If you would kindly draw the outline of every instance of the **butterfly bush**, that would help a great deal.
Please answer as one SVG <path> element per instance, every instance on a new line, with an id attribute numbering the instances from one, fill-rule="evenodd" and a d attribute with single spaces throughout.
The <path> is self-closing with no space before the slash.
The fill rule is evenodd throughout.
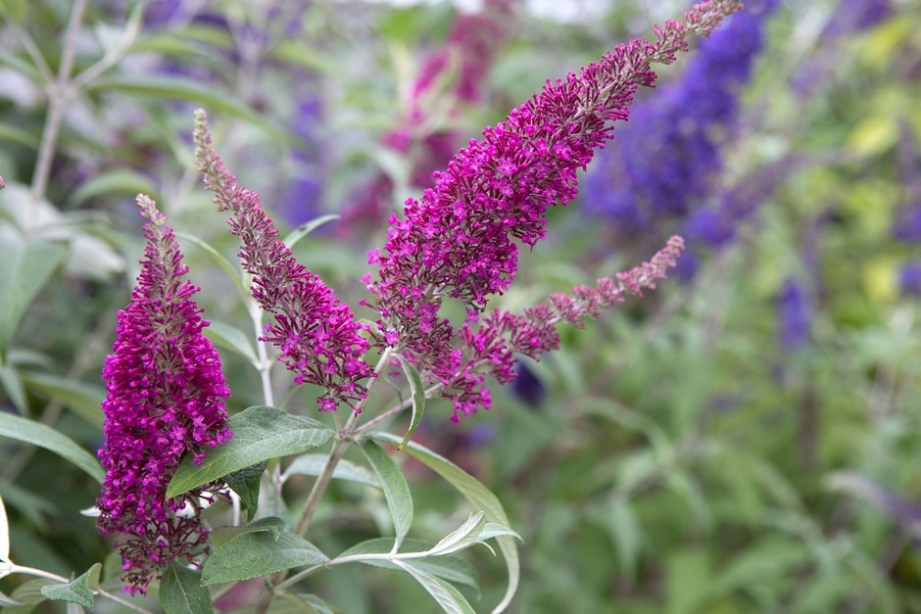
<path id="1" fill-rule="evenodd" d="M 126 591 L 146 593 L 147 585 L 173 560 L 193 562 L 204 544 L 208 534 L 198 513 L 208 496 L 201 487 L 168 501 L 165 496 L 168 483 L 184 457 L 189 456 L 200 465 L 207 449 L 224 443 L 230 438 L 224 401 L 230 395 L 216 350 L 201 330 L 209 323 L 201 317 L 202 311 L 191 298 L 199 289 L 183 277 L 187 272 L 175 235 L 151 199 L 142 196 L 137 199 L 145 222 L 146 249 L 139 276 L 128 306 L 118 314 L 117 337 L 102 369 L 108 397 L 103 402 L 105 445 L 98 453 L 106 473 L 102 492 L 97 502 L 99 531 L 114 536 L 122 558 Z"/>
<path id="2" fill-rule="evenodd" d="M 738 0 L 710 0 L 694 6 L 684 18 L 656 27 L 654 40 L 638 39 L 617 47 L 580 71 L 551 83 L 457 154 L 420 199 L 408 199 L 402 219 L 392 214 L 385 246 L 369 255 L 377 273 L 364 277 L 371 297 L 361 303 L 377 311 L 374 325 L 364 325 L 318 276 L 297 261 L 264 210 L 258 193 L 241 186 L 215 150 L 203 110 L 197 113 L 194 134 L 196 163 L 219 211 L 229 212 L 229 231 L 239 239 L 242 268 L 250 276 L 253 301 L 271 316 L 259 339 L 277 347 L 279 360 L 294 373 L 294 384 L 314 384 L 323 390 L 316 401 L 323 412 L 344 405 L 354 410 L 331 451 L 328 464 L 314 486 L 299 525 L 304 532 L 333 471 L 354 430 L 376 374 L 364 356 L 377 350 L 381 369 L 394 354 L 419 368 L 429 380 L 428 396 L 439 393 L 453 402 L 453 421 L 491 405 L 487 376 L 505 384 L 515 379 L 518 355 L 538 359 L 561 344 L 556 325 L 566 322 L 581 328 L 588 319 L 657 283 L 675 263 L 684 243 L 675 236 L 648 262 L 629 271 L 557 294 L 517 315 L 499 308 L 484 315 L 489 297 L 506 292 L 516 275 L 519 244 L 532 248 L 546 236 L 546 208 L 569 203 L 578 192 L 577 173 L 613 135 L 612 122 L 625 120 L 638 87 L 655 84 L 651 63 L 671 63 L 693 34 L 707 35 L 740 6 Z M 98 503 L 100 531 L 116 538 L 129 593 L 145 593 L 150 582 L 174 561 L 197 564 L 208 534 L 200 515 L 218 484 L 205 485 L 168 501 L 165 496 L 168 483 L 185 457 L 201 464 L 207 450 L 231 438 L 224 401 L 230 395 L 215 349 L 201 333 L 207 324 L 191 296 L 199 290 L 188 281 L 176 238 L 150 198 L 139 197 L 147 249 L 129 307 L 119 314 L 117 338 L 102 370 L 108 394 L 104 404 L 106 445 L 98 454 L 107 473 Z M 465 306 L 466 318 L 459 329 L 440 312 L 446 300 Z M 386 412 L 360 426 L 366 430 L 388 416 Z"/>
<path id="3" fill-rule="evenodd" d="M 278 229 L 263 209 L 258 193 L 240 185 L 214 149 L 204 112 L 196 114 L 195 143 L 199 169 L 220 211 L 231 211 L 230 232 L 241 240 L 240 256 L 244 270 L 252 276 L 252 295 L 261 308 L 274 316 L 259 339 L 273 344 L 281 351 L 280 359 L 295 375 L 294 384 L 316 384 L 327 391 L 316 400 L 322 410 L 334 410 L 341 401 L 355 409 L 366 396 L 366 388 L 360 381 L 372 376 L 372 369 L 362 358 L 370 343 L 360 334 L 367 328 L 357 322 L 348 305 L 340 301 L 318 276 L 296 261 L 295 256 L 279 237 Z"/>
<path id="4" fill-rule="evenodd" d="M 482 385 L 486 374 L 504 382 L 513 380 L 514 352 L 534 357 L 559 345 L 554 325 L 561 320 L 576 323 L 621 300 L 623 294 L 651 286 L 675 260 L 682 243 L 676 238 L 648 264 L 612 279 L 600 280 L 597 289 L 576 288 L 572 297 L 552 296 L 550 305 L 539 306 L 521 316 L 494 312 L 475 328 L 490 296 L 504 293 L 515 278 L 519 242 L 532 248 L 546 235 L 546 208 L 571 201 L 578 192 L 577 170 L 585 169 L 596 150 L 613 137 L 612 121 L 628 119 L 628 109 L 638 88 L 655 84 L 651 63 L 671 63 L 679 52 L 687 49 L 690 34 L 707 35 L 741 5 L 735 0 L 712 0 L 695 5 L 682 20 L 655 27 L 655 40 L 636 39 L 609 52 L 577 74 L 546 84 L 543 90 L 458 153 L 419 200 L 406 200 L 403 219 L 392 214 L 385 247 L 371 252 L 369 261 L 379 269 L 364 278 L 372 297 L 361 303 L 378 311 L 375 328 L 358 323 L 347 305 L 340 302 L 318 276 L 299 264 L 283 242 L 255 192 L 241 186 L 216 153 L 203 111 L 197 115 L 195 135 L 197 164 L 221 211 L 230 210 L 231 232 L 240 238 L 243 269 L 253 276 L 252 293 L 260 307 L 274 316 L 261 338 L 278 346 L 283 364 L 296 373 L 295 384 L 310 383 L 326 389 L 318 400 L 322 410 L 333 410 L 342 402 L 359 411 L 368 393 L 364 381 L 375 373 L 362 357 L 373 345 L 377 351 L 396 353 L 424 372 L 436 390 L 453 401 L 455 419 L 491 405 L 489 393 Z M 440 311 L 445 300 L 457 301 L 466 307 L 467 319 L 459 331 Z"/>
<path id="5" fill-rule="evenodd" d="M 484 130 L 482 140 L 473 140 L 451 160 L 445 172 L 434 174 L 435 186 L 425 191 L 421 200 L 407 199 L 402 220 L 392 214 L 385 247 L 371 253 L 370 262 L 379 266 L 376 278 L 365 278 L 380 316 L 377 322 L 383 343 L 427 372 L 440 385 L 455 389 L 464 351 L 451 343 L 459 334 L 450 321 L 439 313 L 445 299 L 454 299 L 467 306 L 468 324 L 476 320 L 491 295 L 505 293 L 517 271 L 518 241 L 532 249 L 546 234 L 546 211 L 549 206 L 565 205 L 578 194 L 577 170 L 585 169 L 596 150 L 613 137 L 612 121 L 628 119 L 628 109 L 639 86 L 651 87 L 656 79 L 651 63 L 672 63 L 677 52 L 687 50 L 689 33 L 709 34 L 725 16 L 740 8 L 738 1 L 715 0 L 694 5 L 683 22 L 671 21 L 655 29 L 655 40 L 636 39 L 607 53 L 599 60 L 557 82 L 548 81 L 542 92 L 511 112 L 505 121 Z M 454 397 L 455 412 L 469 413 L 476 404 L 487 407 L 488 394 L 467 383 L 461 397 Z M 478 394 L 478 402 L 464 401 Z"/>

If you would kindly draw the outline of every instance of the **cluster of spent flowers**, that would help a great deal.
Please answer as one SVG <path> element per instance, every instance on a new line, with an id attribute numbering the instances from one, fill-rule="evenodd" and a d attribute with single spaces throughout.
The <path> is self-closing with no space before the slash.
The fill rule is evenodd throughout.
<path id="1" fill-rule="evenodd" d="M 164 497 L 169 482 L 183 457 L 189 454 L 200 465 L 207 449 L 224 443 L 230 438 L 224 401 L 230 395 L 215 348 L 201 331 L 209 323 L 201 318 L 201 310 L 191 298 L 199 289 L 183 277 L 189 268 L 184 266 L 176 237 L 150 199 L 142 196 L 137 200 L 143 214 L 148 220 L 143 228 L 147 242 L 142 267 L 128 307 L 118 314 L 117 338 L 102 370 L 108 395 L 103 403 L 105 446 L 99 453 L 102 465 L 107 471 L 102 492 L 96 504 L 99 510 L 98 528 L 105 534 L 116 534 L 129 592 L 144 592 L 155 574 L 175 560 L 193 560 L 208 536 L 198 513 L 176 515 L 185 508 L 200 509 L 204 489 L 196 489 L 180 497 L 168 500 Z"/>
<path id="2" fill-rule="evenodd" d="M 297 262 L 254 192 L 241 186 L 215 151 L 203 110 L 195 115 L 196 162 L 220 211 L 230 211 L 230 232 L 239 238 L 242 267 L 252 277 L 251 294 L 260 308 L 272 316 L 260 339 L 278 347 L 278 359 L 294 372 L 294 384 L 312 383 L 325 389 L 317 400 L 322 411 L 345 405 L 359 413 L 368 393 L 363 381 L 376 375 L 363 356 L 369 351 L 394 352 L 417 366 L 454 406 L 453 420 L 491 405 L 489 391 L 482 386 L 487 375 L 505 383 L 515 378 L 516 354 L 537 358 L 560 345 L 556 324 L 563 321 L 577 325 L 663 278 L 684 245 L 676 236 L 648 263 L 613 278 L 599 279 L 596 287 L 575 287 L 571 295 L 557 294 L 518 315 L 496 310 L 479 320 L 491 295 L 505 293 L 516 274 L 519 242 L 532 248 L 545 236 L 547 207 L 569 203 L 578 193 L 577 173 L 612 136 L 614 120 L 626 120 L 636 89 L 655 83 L 651 63 L 671 63 L 692 34 L 708 35 L 724 17 L 740 9 L 739 0 L 709 0 L 694 7 L 680 20 L 656 28 L 654 41 L 638 39 L 617 47 L 577 73 L 547 84 L 542 91 L 458 153 L 419 200 L 407 200 L 403 219 L 392 215 L 385 248 L 370 254 L 378 276 L 365 280 L 378 316 L 375 329 L 362 325 L 316 274 Z M 99 503 L 101 531 L 118 536 L 129 592 L 142 591 L 167 563 L 182 558 L 193 562 L 207 535 L 199 517 L 201 488 L 174 500 L 165 500 L 166 485 L 184 455 L 200 462 L 206 450 L 229 439 L 223 400 L 229 395 L 214 348 L 202 335 L 201 311 L 189 297 L 198 289 L 181 279 L 185 272 L 175 237 L 149 199 L 140 197 L 148 248 L 130 305 L 119 315 L 118 336 L 103 373 L 109 395 L 104 404 L 106 447 L 99 453 L 107 473 Z M 467 321 L 458 331 L 439 311 L 446 300 L 458 301 L 467 308 Z M 176 514 L 186 506 L 192 514 Z"/>

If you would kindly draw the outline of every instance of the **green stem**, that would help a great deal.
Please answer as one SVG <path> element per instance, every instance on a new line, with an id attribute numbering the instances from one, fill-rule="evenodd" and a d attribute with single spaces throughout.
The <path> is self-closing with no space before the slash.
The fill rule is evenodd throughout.
<path id="1" fill-rule="evenodd" d="M 61 59 L 56 81 L 48 84 L 49 108 L 44 128 L 32 184 L 29 204 L 25 215 L 24 228 L 28 231 L 33 221 L 38 204 L 45 196 L 47 189 L 54 157 L 65 111 L 72 95 L 70 80 L 76 58 L 78 37 L 88 0 L 75 0 L 65 34 Z"/>
<path id="2" fill-rule="evenodd" d="M 311 489 L 300 517 L 293 532 L 300 537 L 305 535 L 324 495 L 332 479 L 335 469 L 352 442 L 352 435 L 359 420 L 364 403 L 360 403 L 336 435 L 332 449 L 324 467 Z M 276 590 L 285 580 L 288 574 L 287 570 L 278 573 L 271 580 L 269 589 L 264 592 L 255 610 L 256 614 L 266 614 L 271 606 Z M 390 362 L 392 351 L 388 348 L 382 353 L 366 391 L 368 396 L 378 380 L 382 371 Z"/>

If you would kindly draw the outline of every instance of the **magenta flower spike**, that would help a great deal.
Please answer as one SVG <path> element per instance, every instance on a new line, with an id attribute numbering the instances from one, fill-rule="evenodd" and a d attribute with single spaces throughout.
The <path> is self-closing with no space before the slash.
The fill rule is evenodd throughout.
<path id="1" fill-rule="evenodd" d="M 295 375 L 294 384 L 311 383 L 325 388 L 327 393 L 316 399 L 322 411 L 335 410 L 341 401 L 357 411 L 360 403 L 366 396 L 366 387 L 359 382 L 372 376 L 372 369 L 362 358 L 371 345 L 361 334 L 366 327 L 357 322 L 348 305 L 340 302 L 331 289 L 316 275 L 302 265 L 279 237 L 279 233 L 272 220 L 264 211 L 258 194 L 240 185 L 214 149 L 204 112 L 197 111 L 195 132 L 196 158 L 207 188 L 214 193 L 214 201 L 221 211 L 231 210 L 230 232 L 240 238 L 242 246 L 239 255 L 245 271 L 253 276 L 252 295 L 262 309 L 274 316 L 260 340 L 272 343 L 281 351 L 280 359 Z"/>
<path id="2" fill-rule="evenodd" d="M 122 558 L 127 592 L 145 594 L 148 584 L 175 559 L 193 563 L 209 534 L 200 520 L 201 498 L 209 498 L 200 488 L 168 501 L 165 496 L 168 483 L 184 457 L 191 454 L 194 462 L 200 465 L 207 451 L 231 438 L 224 401 L 231 395 L 222 373 L 219 355 L 201 330 L 210 323 L 201 318 L 202 311 L 191 298 L 199 289 L 183 277 L 189 269 L 184 266 L 176 237 L 149 196 L 138 196 L 141 214 L 148 219 L 143 228 L 147 243 L 138 279 L 127 308 L 118 314 L 117 337 L 102 369 L 108 395 L 103 404 L 105 445 L 98 455 L 107 473 L 97 505 L 99 510 L 98 527 L 103 534 L 114 536 Z"/>
<path id="3" fill-rule="evenodd" d="M 586 318 L 598 319 L 603 311 L 624 302 L 628 295 L 642 296 L 643 289 L 654 289 L 656 280 L 665 278 L 668 268 L 673 267 L 684 246 L 683 239 L 674 235 L 650 261 L 612 278 L 599 278 L 594 286 L 575 286 L 570 294 L 556 293 L 549 295 L 549 303 L 541 303 L 525 309 L 522 316 L 498 309 L 488 314 L 475 330 L 468 321 L 461 330 L 464 361 L 454 378 L 445 385 L 442 395 L 452 400 L 454 411 L 452 420 L 457 422 L 460 416 L 474 413 L 481 407 L 487 409 L 491 406 L 491 393 L 483 385 L 486 375 L 493 376 L 499 383 L 509 383 L 517 377 L 515 354 L 520 354 L 538 361 L 543 353 L 559 349 L 560 339 L 555 325 L 563 321 L 584 329 Z"/>
<path id="4" fill-rule="evenodd" d="M 483 131 L 483 136 L 455 155 L 445 172 L 435 174 L 435 187 L 424 192 L 421 200 L 407 199 L 403 220 L 392 214 L 385 247 L 370 254 L 370 263 L 379 265 L 377 279 L 365 278 L 374 297 L 373 305 L 379 312 L 380 338 L 445 386 L 451 384 L 462 363 L 462 352 L 451 345 L 458 332 L 439 311 L 445 298 L 460 300 L 468 309 L 468 322 L 484 309 L 490 295 L 505 293 L 517 272 L 518 241 L 531 248 L 546 235 L 546 208 L 567 203 L 578 194 L 577 170 L 586 168 L 596 150 L 613 138 L 612 122 L 626 119 L 635 93 L 640 86 L 652 87 L 656 78 L 651 63 L 672 63 L 677 52 L 687 50 L 689 34 L 707 35 L 727 16 L 742 8 L 739 0 L 712 0 L 695 5 L 682 20 L 655 27 L 655 40 L 636 39 L 615 48 L 577 74 L 571 73 L 564 80 L 548 81 L 542 91 L 511 112 L 504 121 Z"/>

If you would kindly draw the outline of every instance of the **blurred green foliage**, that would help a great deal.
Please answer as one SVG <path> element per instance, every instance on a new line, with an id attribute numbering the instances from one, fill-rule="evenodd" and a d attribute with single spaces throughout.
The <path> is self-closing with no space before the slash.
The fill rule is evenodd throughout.
<path id="1" fill-rule="evenodd" d="M 419 436 L 482 479 L 502 500 L 523 540 L 523 581 L 512 612 L 667 613 L 921 613 L 921 329 L 918 299 L 900 292 L 896 273 L 903 262 L 921 257 L 921 247 L 890 238 L 899 207 L 921 196 L 921 6 L 897 1 L 892 17 L 872 29 L 831 41 L 819 34 L 837 6 L 825 1 L 783 7 L 771 23 L 769 45 L 742 100 L 750 124 L 726 156 L 738 177 L 767 158 L 832 156 L 792 172 L 735 244 L 710 259 L 691 283 L 667 282 L 654 294 L 581 330 L 564 330 L 564 348 L 531 368 L 547 389 L 539 406 L 528 405 L 509 390 L 497 391 L 494 409 L 455 427 L 434 401 Z M 126 303 L 140 254 L 140 222 L 131 201 L 138 190 L 153 194 L 176 228 L 206 239 L 230 259 L 236 249 L 194 173 L 188 136 L 193 106 L 208 107 L 229 162 L 271 209 L 298 174 L 292 152 L 307 154 L 324 180 L 317 211 L 335 213 L 374 171 L 399 176 L 401 163 L 380 154 L 380 135 L 398 127 L 425 54 L 444 40 L 455 12 L 447 3 L 405 8 L 317 0 L 305 3 L 224 1 L 208 4 L 216 19 L 150 22 L 161 6 L 92 2 L 78 33 L 71 91 L 55 92 L 53 77 L 61 67 L 72 1 L 4 2 L 0 30 L 0 173 L 10 187 L 0 192 L 0 409 L 48 424 L 92 452 L 101 444 L 101 365 L 114 337 L 115 313 Z M 93 505 L 99 485 L 55 455 L 0 439 L 0 495 L 6 503 L 17 562 L 69 576 L 107 559 L 108 547 L 80 510 Z M 485 97 L 451 120 L 467 136 L 498 119 L 550 79 L 576 68 L 682 7 L 666 2 L 654 15 L 640 2 L 617 2 L 602 19 L 567 24 L 522 14 L 490 72 Z M 551 239 L 526 258 L 514 289 L 497 302 L 516 308 L 652 256 L 619 252 L 576 204 L 551 213 Z M 423 590 L 396 574 L 339 567 L 309 587 L 349 614 L 422 611 Z M 386 526 L 386 502 L 355 485 L 336 485 L 317 522 L 317 546 L 335 553 Z M 381 244 L 384 228 L 364 238 L 315 233 L 294 248 L 299 258 L 345 297 L 360 298 L 367 249 Z M 217 323 L 244 322 L 236 291 L 201 248 L 182 243 L 207 317 Z M 436 538 L 463 520 L 448 489 L 422 468 L 410 464 L 419 538 Z M 778 341 L 778 292 L 789 276 L 809 278 L 814 308 L 806 346 L 786 352 Z M 240 356 L 221 349 L 235 411 L 260 402 L 257 379 Z M 504 590 L 502 562 L 480 551 L 473 559 L 484 583 L 482 603 L 496 603 Z M 322 110 L 310 143 L 290 130 L 299 96 L 318 99 Z M 64 100 L 46 187 L 35 188 L 54 98 Z M 813 91 L 806 96 L 791 85 L 797 69 L 814 69 Z M 310 391 L 301 391 L 290 403 L 314 412 Z M 477 428 L 495 429 L 490 444 L 471 443 Z M 16 577 L 0 581 L 7 596 L 18 586 Z M 33 264 L 23 270 L 7 266 L 19 257 Z M 662 78 L 681 74 L 681 59 Z M 119 573 L 109 560 L 103 577 Z"/>

